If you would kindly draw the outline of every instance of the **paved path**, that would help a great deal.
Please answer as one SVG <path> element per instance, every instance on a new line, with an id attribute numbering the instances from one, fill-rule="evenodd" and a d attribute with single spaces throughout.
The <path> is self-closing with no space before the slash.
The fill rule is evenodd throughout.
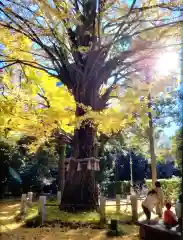
<path id="1" fill-rule="evenodd" d="M 127 199 L 123 199 L 119 202 L 122 204 L 124 204 L 124 205 L 120 207 L 121 213 L 131 213 L 131 208 L 130 201 Z M 115 208 L 116 201 L 111 199 L 106 201 L 106 210 L 109 211 L 116 211 L 116 206 Z M 141 206 L 142 202 L 142 200 L 138 200 L 138 207 L 139 221 L 142 221 L 146 219 L 145 214 L 144 214 Z M 158 216 L 152 213 L 152 219 L 156 220 L 160 220 Z M 175 213 L 175 208 L 176 207 L 172 206 L 171 210 Z M 164 212 L 166 208 L 164 208 L 163 211 Z M 127 205 L 128 204 L 130 205 Z"/>

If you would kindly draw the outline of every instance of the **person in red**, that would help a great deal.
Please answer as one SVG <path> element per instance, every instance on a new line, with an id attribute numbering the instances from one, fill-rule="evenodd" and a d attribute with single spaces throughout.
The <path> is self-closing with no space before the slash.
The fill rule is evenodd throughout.
<path id="1" fill-rule="evenodd" d="M 171 209 L 171 204 L 169 203 L 166 204 L 166 209 L 164 213 L 164 223 L 167 227 L 172 228 L 170 227 L 175 227 L 178 223 L 176 216 L 170 209 Z"/>

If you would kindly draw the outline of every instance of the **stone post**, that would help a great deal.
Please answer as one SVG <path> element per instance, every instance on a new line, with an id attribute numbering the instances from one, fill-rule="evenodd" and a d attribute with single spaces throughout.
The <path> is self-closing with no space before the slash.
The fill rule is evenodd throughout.
<path id="1" fill-rule="evenodd" d="M 61 201 L 61 191 L 57 191 L 57 201 L 60 205 Z"/>
<path id="2" fill-rule="evenodd" d="M 46 196 L 40 196 L 39 199 L 38 213 L 41 217 L 41 221 L 43 225 L 44 224 L 46 217 L 46 206 L 45 208 L 46 200 Z"/>
<path id="3" fill-rule="evenodd" d="M 120 214 L 120 194 L 116 194 L 116 214 Z"/>
<path id="4" fill-rule="evenodd" d="M 25 215 L 27 211 L 27 195 L 26 194 L 22 194 L 21 199 L 20 209 L 20 213 L 21 215 Z"/>
<path id="5" fill-rule="evenodd" d="M 105 222 L 105 209 L 106 201 L 105 197 L 101 196 L 100 199 L 100 221 L 103 225 Z"/>
<path id="6" fill-rule="evenodd" d="M 28 192 L 28 198 L 31 203 L 32 203 L 33 196 L 33 192 Z"/>
<path id="7" fill-rule="evenodd" d="M 138 200 L 136 195 L 135 194 L 130 196 L 131 203 L 132 217 L 132 221 L 134 222 L 138 221 Z"/>

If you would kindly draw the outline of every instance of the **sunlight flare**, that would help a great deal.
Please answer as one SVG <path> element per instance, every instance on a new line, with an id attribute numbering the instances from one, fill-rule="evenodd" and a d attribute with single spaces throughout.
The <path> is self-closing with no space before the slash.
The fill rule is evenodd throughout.
<path id="1" fill-rule="evenodd" d="M 171 74 L 175 74 L 178 73 L 179 67 L 179 57 L 178 53 L 172 51 L 172 52 L 161 53 L 158 57 L 158 58 L 155 65 L 155 70 L 158 75 L 163 76 L 167 76 Z"/>

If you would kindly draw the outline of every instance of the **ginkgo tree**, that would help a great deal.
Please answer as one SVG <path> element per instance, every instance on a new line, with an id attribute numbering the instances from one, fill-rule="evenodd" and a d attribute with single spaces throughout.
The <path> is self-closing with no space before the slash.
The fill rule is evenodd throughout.
<path id="1" fill-rule="evenodd" d="M 24 75 L 22 75 L 20 69 L 12 69 L 2 75 L 1 82 L 1 102 L 0 107 L 2 115 L 0 124 L 1 134 L 7 137 L 14 136 L 17 132 L 26 135 L 34 137 L 34 141 L 29 145 L 31 151 L 36 151 L 39 146 L 46 141 L 49 142 L 56 135 L 53 135 L 54 130 L 59 128 L 62 134 L 67 138 L 67 136 L 72 137 L 75 128 L 79 127 L 83 120 L 82 118 L 76 121 L 74 112 L 76 105 L 71 95 L 63 85 L 61 88 L 56 87 L 56 82 L 43 72 L 26 67 L 24 70 Z M 113 92 L 113 96 L 115 99 L 108 108 L 100 112 L 95 112 L 88 108 L 86 114 L 88 118 L 92 118 L 98 130 L 97 131 L 98 138 L 104 134 L 107 140 L 125 129 L 136 123 L 137 119 L 142 120 L 144 125 L 148 120 L 146 115 L 148 105 L 141 101 L 138 93 L 129 88 L 122 93 L 117 89 Z M 63 154 L 64 141 L 60 142 L 60 147 L 56 145 L 56 149 L 60 155 L 60 159 L 58 163 L 59 177 L 59 189 L 63 191 L 64 175 L 64 168 L 62 169 L 64 159 Z M 109 122 L 107 126 L 105 125 L 106 121 Z"/>
<path id="2" fill-rule="evenodd" d="M 104 110 L 107 106 L 114 90 L 116 86 L 127 87 L 130 80 L 142 67 L 137 67 L 136 63 L 149 58 L 163 47 L 167 47 L 170 44 L 166 41 L 168 36 L 177 31 L 177 18 L 172 18 L 168 21 L 163 17 L 171 14 L 171 10 L 178 10 L 179 5 L 178 1 L 159 4 L 158 1 L 147 1 L 139 6 L 135 0 L 129 5 L 125 4 L 125 1 L 105 0 L 96 1 L 92 0 L 81 1 L 79 0 L 74 1 L 70 0 L 64 1 L 30 0 L 28 6 L 25 0 L 20 1 L 14 0 L 4 0 L 0 5 L 0 20 L 1 32 L 7 31 L 2 40 L 2 45 L 13 46 L 1 51 L 1 58 L 2 68 L 6 68 L 15 64 L 27 66 L 44 71 L 52 77 L 60 81 L 65 85 L 75 101 L 76 105 L 74 117 L 82 119 L 79 125 L 74 131 L 74 142 L 73 161 L 69 171 L 62 198 L 62 206 L 68 210 L 72 210 L 74 205 L 75 210 L 87 210 L 95 208 L 97 201 L 95 178 L 93 170 L 86 168 L 87 164 L 82 165 L 81 171 L 77 171 L 77 163 L 81 161 L 87 162 L 94 157 L 97 131 L 97 125 L 94 120 L 92 115 L 88 114 L 88 109 L 99 112 Z M 14 44 L 7 38 L 3 40 L 6 35 L 14 35 Z M 147 31 L 152 37 L 144 39 L 143 35 Z M 27 42 L 30 42 L 31 50 L 24 49 Z M 22 42 L 22 47 L 16 46 L 18 40 Z M 141 44 L 135 43 L 138 38 L 142 38 Z"/>

